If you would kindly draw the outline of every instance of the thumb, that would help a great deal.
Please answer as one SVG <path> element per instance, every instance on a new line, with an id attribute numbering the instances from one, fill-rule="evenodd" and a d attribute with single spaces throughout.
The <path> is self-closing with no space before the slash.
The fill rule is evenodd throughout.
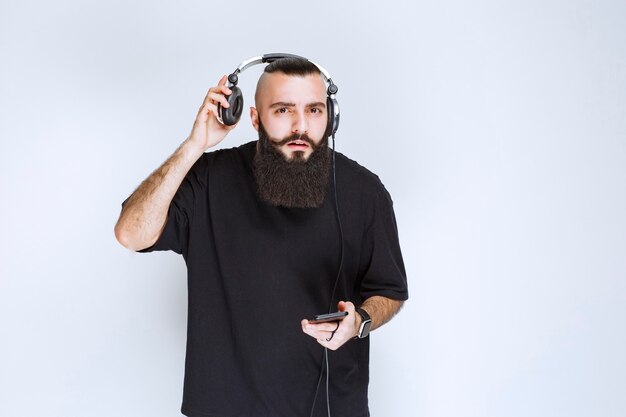
<path id="1" fill-rule="evenodd" d="M 338 306 L 338 311 L 353 311 L 356 309 L 355 308 L 352 302 L 339 301 Z"/>

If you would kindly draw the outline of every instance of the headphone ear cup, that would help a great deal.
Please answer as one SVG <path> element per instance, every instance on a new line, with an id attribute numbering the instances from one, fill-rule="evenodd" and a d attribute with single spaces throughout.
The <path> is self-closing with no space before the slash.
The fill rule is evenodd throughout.
<path id="1" fill-rule="evenodd" d="M 240 88 L 236 86 L 229 87 L 232 92 L 229 96 L 226 96 L 227 102 L 229 103 L 229 107 L 227 108 L 222 107 L 220 103 L 218 103 L 218 113 L 221 119 L 224 124 L 230 126 L 234 125 L 239 122 L 243 111 L 243 95 Z"/>
<path id="2" fill-rule="evenodd" d="M 327 97 L 327 113 L 328 115 L 326 132 L 325 133 L 325 137 L 328 137 L 332 135 L 337 131 L 339 123 L 339 108 L 337 100 L 333 98 Z"/>

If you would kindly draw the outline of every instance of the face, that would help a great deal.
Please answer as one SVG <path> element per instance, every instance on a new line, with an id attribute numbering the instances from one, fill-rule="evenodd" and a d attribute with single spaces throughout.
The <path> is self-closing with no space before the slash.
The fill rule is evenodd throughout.
<path id="1" fill-rule="evenodd" d="M 258 132 L 261 120 L 268 137 L 288 161 L 299 159 L 308 160 L 313 151 L 315 146 L 322 142 L 327 123 L 326 92 L 326 85 L 319 74 L 312 74 L 305 76 L 291 76 L 277 72 L 275 73 L 264 73 L 259 81 L 256 98 L 256 108 L 251 108 L 251 118 L 254 127 Z"/>

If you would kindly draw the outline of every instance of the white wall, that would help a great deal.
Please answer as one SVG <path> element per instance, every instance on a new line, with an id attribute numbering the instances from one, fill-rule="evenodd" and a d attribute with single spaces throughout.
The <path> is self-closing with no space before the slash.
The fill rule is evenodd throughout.
<path id="1" fill-rule="evenodd" d="M 626 156 L 626 3 L 620 1 L 416 2 L 207 2 L 56 1 L 0 2 L 0 416 L 177 416 L 181 401 L 186 319 L 186 286 L 183 260 L 173 254 L 131 255 L 115 242 L 112 230 L 122 200 L 186 138 L 206 90 L 245 58 L 268 52 L 292 52 L 306 56 L 326 67 L 338 85 L 342 116 L 337 148 L 379 174 L 394 198 L 410 287 L 410 300 L 398 318 L 372 335 L 370 405 L 373 416 L 626 416 Z M 251 126 L 238 126 L 223 146 L 233 146 L 255 138 Z M 259 69 L 241 76 L 249 104 Z"/>

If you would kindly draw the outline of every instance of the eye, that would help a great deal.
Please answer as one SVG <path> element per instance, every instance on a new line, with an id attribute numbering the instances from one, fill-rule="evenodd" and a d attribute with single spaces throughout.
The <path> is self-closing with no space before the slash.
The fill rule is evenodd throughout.
<path id="1" fill-rule="evenodd" d="M 288 112 L 288 108 L 284 107 L 283 107 L 276 109 L 276 113 L 283 114 Z"/>
<path id="2" fill-rule="evenodd" d="M 322 109 L 315 107 L 314 107 L 310 109 L 311 113 L 316 114 L 322 113 Z"/>

